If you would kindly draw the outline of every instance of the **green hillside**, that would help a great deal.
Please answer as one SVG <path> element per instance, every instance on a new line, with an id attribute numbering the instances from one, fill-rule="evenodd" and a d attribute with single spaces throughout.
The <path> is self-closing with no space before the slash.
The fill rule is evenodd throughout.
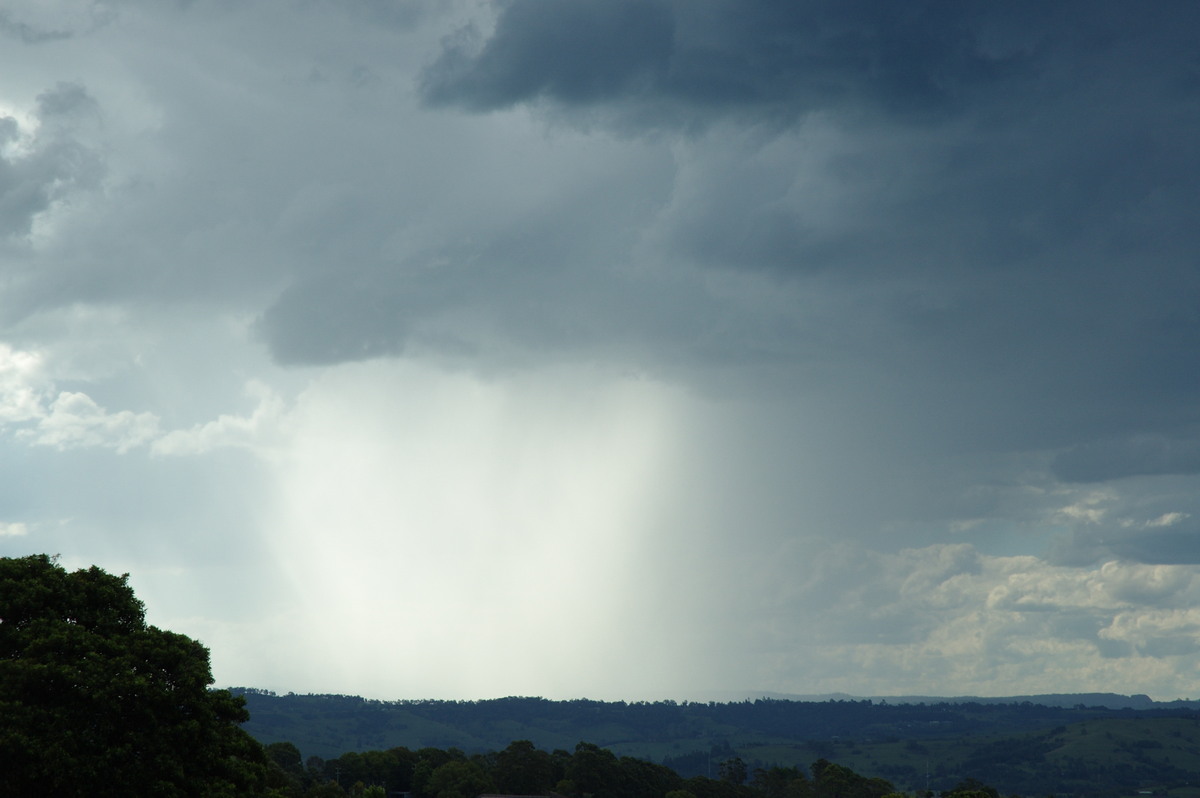
<path id="1" fill-rule="evenodd" d="M 806 769 L 819 758 L 837 762 L 865 775 L 887 779 L 904 791 L 947 790 L 965 778 L 975 778 L 1009 794 L 1132 795 L 1141 790 L 1164 790 L 1184 798 L 1200 798 L 1200 742 L 1200 714 L 1188 707 L 1146 709 L 989 703 L 892 704 L 850 700 L 817 702 L 766 700 L 731 703 L 634 703 L 510 698 L 476 702 L 422 701 L 379 702 L 348 696 L 278 696 L 260 691 L 244 691 L 252 717 L 245 729 L 264 743 L 291 741 L 306 755 L 333 757 L 348 751 L 384 750 L 395 747 L 460 749 L 472 754 L 501 750 L 514 740 L 529 740 L 542 750 L 571 750 L 580 740 L 594 743 L 617 753 L 666 764 L 685 776 L 706 775 L 721 761 L 738 755 L 753 768 L 780 765 Z"/>
<path id="2" fill-rule="evenodd" d="M 975 735 L 913 740 L 863 741 L 842 740 L 802 744 L 747 744 L 735 747 L 745 760 L 800 765 L 821 756 L 865 774 L 886 778 L 904 791 L 943 790 L 969 777 L 993 785 L 1006 794 L 1132 795 L 1149 789 L 1181 796 L 1200 796 L 1200 752 L 1200 721 L 1190 718 L 1104 718 L 1015 735 Z"/>

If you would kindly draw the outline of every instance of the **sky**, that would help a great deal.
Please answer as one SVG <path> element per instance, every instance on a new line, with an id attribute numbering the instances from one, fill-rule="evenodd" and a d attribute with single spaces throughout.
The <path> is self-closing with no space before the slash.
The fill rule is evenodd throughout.
<path id="1" fill-rule="evenodd" d="M 1106 691 L 1171 699 L 1200 695 L 1200 6 L 1192 2 L 892 2 L 888 0 L 575 0 L 571 3 L 365 0 L 0 0 L 0 556 L 59 553 L 62 565 L 127 573 L 152 622 L 208 645 L 217 685 L 398 699 L 532 696 L 629 700 L 697 697 L 717 691 L 994 696 Z"/>

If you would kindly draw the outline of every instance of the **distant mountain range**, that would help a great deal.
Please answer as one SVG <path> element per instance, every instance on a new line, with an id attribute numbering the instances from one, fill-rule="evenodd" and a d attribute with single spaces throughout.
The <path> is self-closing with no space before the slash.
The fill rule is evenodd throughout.
<path id="1" fill-rule="evenodd" d="M 1156 702 L 1144 695 L 1070 694 L 993 697 L 883 696 L 861 697 L 837 694 L 816 696 L 725 694 L 708 701 L 658 702 L 553 701 L 534 697 L 512 697 L 481 701 L 375 701 L 357 696 L 275 694 L 269 691 L 240 688 L 252 716 L 245 729 L 264 743 L 291 742 L 307 754 L 335 757 L 343 752 L 395 748 L 457 748 L 469 752 L 499 751 L 516 739 L 526 739 L 543 749 L 572 749 L 580 740 L 657 762 L 728 744 L 761 761 L 787 761 L 840 739 L 869 743 L 885 740 L 922 740 L 941 737 L 975 738 L 1033 732 L 1099 719 L 1199 718 L 1200 701 Z"/>
<path id="2" fill-rule="evenodd" d="M 764 698 L 804 702 L 849 701 L 869 700 L 876 703 L 903 704 L 961 704 L 965 703 L 998 704 L 1028 703 L 1054 707 L 1097 706 L 1113 709 L 1200 708 L 1200 701 L 1182 699 L 1164 702 L 1154 700 L 1145 694 L 1126 695 L 1111 693 L 1079 693 L 1027 695 L 1000 697 L 961 696 L 945 697 L 922 695 L 892 695 L 860 696 L 842 693 L 816 694 L 795 694 L 771 692 L 737 691 L 713 691 L 696 696 L 698 700 L 724 702 L 731 702 Z"/>
<path id="3" fill-rule="evenodd" d="M 579 742 L 593 743 L 619 754 L 666 765 L 686 777 L 707 774 L 732 757 L 740 757 L 749 770 L 777 765 L 807 768 L 821 758 L 868 776 L 882 778 L 908 793 L 949 790 L 968 777 L 992 786 L 1005 795 L 1059 795 L 1116 798 L 1149 792 L 1174 798 L 1200 798 L 1200 720 L 1200 701 L 1155 702 L 1146 696 L 1099 693 L 985 697 L 802 695 L 715 693 L 703 701 L 613 702 L 512 697 L 479 701 L 376 701 L 354 696 L 279 694 L 235 687 L 245 697 L 251 718 L 244 728 L 263 743 L 291 742 L 307 757 L 333 758 L 345 753 L 396 748 L 456 748 L 470 754 L 500 751 L 516 740 L 529 740 L 539 749 L 572 751 Z"/>
<path id="4" fill-rule="evenodd" d="M 1154 702 L 1146 696 L 1103 693 L 978 697 L 721 694 L 708 701 L 611 702 L 513 697 L 480 701 L 370 700 L 354 696 L 277 694 L 240 688 L 252 717 L 244 728 L 263 743 L 290 741 L 306 756 L 333 757 L 351 751 L 436 748 L 478 753 L 502 750 L 515 740 L 528 740 L 542 750 L 571 750 L 582 741 L 674 768 L 683 775 L 707 774 L 715 763 L 736 755 L 753 767 L 777 764 L 805 768 L 823 757 L 867 775 L 886 778 L 905 790 L 947 789 L 966 776 L 992 782 L 1006 794 L 1079 793 L 1085 780 L 1104 777 L 1113 789 L 1200 781 L 1200 701 Z"/>

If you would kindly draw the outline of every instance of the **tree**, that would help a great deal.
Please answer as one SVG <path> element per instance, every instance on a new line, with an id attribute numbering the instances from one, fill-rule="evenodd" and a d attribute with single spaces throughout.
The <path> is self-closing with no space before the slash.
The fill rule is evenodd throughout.
<path id="1" fill-rule="evenodd" d="M 881 798 L 896 791 L 890 783 L 882 779 L 864 777 L 844 766 L 831 763 L 824 759 L 819 759 L 810 766 L 813 774 L 813 790 L 817 798 Z"/>
<path id="2" fill-rule="evenodd" d="M 266 795 L 267 760 L 260 745 L 238 726 L 249 718 L 242 700 L 225 691 L 209 691 L 212 680 L 207 649 L 192 639 L 145 624 L 143 605 L 127 583 L 128 575 L 116 577 L 96 567 L 69 573 L 47 555 L 0 559 L 0 758 L 0 795 L 94 796 L 100 798 L 149 794 L 166 798 L 217 798 Z"/>
<path id="3" fill-rule="evenodd" d="M 565 779 L 573 784 L 578 793 L 586 796 L 590 794 L 606 798 L 617 794 L 621 780 L 621 768 L 614 753 L 591 743 L 579 742 L 565 770 Z"/>
<path id="4" fill-rule="evenodd" d="M 620 794 L 626 798 L 662 798 L 669 792 L 679 789 L 682 784 L 682 780 L 677 773 L 665 766 L 634 757 L 620 757 L 619 762 L 621 770 L 621 781 Z"/>
<path id="5" fill-rule="evenodd" d="M 505 794 L 516 795 L 538 795 L 549 791 L 555 784 L 555 768 L 549 753 L 539 750 L 528 740 L 516 740 L 496 755 L 495 765 L 492 772 L 498 790 Z"/>
<path id="6" fill-rule="evenodd" d="M 292 742 L 274 742 L 262 747 L 269 761 L 269 769 L 267 781 L 268 787 L 284 796 L 297 796 L 301 794 L 306 783 L 310 781 L 302 763 L 302 757 L 298 748 Z"/>
<path id="7" fill-rule="evenodd" d="M 768 768 L 759 768 L 754 771 L 752 786 L 767 798 L 802 798 L 811 795 L 812 789 L 804 773 L 795 767 L 772 766 Z"/>
<path id="8" fill-rule="evenodd" d="M 482 793 L 490 792 L 493 788 L 491 780 L 481 766 L 474 762 L 463 760 L 451 760 L 436 768 L 431 774 L 426 786 L 426 791 L 437 798 L 472 798 Z"/>
<path id="9" fill-rule="evenodd" d="M 966 778 L 958 783 L 953 789 L 942 793 L 943 798 L 999 798 L 999 791 L 985 784 L 974 778 Z"/>
<path id="10" fill-rule="evenodd" d="M 443 750 L 431 747 L 426 747 L 416 751 L 416 759 L 413 770 L 411 783 L 413 792 L 420 796 L 427 797 L 436 796 L 436 792 L 429 790 L 429 781 L 432 774 L 438 767 L 451 761 L 460 761 L 465 760 L 465 755 L 460 750 L 454 748 Z"/>
<path id="11" fill-rule="evenodd" d="M 302 756 L 298 748 L 292 742 L 274 742 L 264 746 L 264 750 L 270 760 L 274 761 L 283 771 L 297 776 L 301 776 L 305 773 L 302 764 Z"/>
<path id="12" fill-rule="evenodd" d="M 737 785 L 741 785 L 746 781 L 747 775 L 747 767 L 744 761 L 738 756 L 734 756 L 720 763 L 719 768 L 719 778 L 724 781 Z"/>

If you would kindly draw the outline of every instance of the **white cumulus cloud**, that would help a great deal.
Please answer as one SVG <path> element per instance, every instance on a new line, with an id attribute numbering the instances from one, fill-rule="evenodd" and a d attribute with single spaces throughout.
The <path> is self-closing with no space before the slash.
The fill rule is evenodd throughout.
<path id="1" fill-rule="evenodd" d="M 38 420 L 37 429 L 22 431 L 19 435 L 30 438 L 36 444 L 63 449 L 78 447 L 101 446 L 116 449 L 120 454 L 143 445 L 159 435 L 159 422 L 157 416 L 147 412 L 137 413 L 127 410 L 110 413 L 84 393 L 66 391 L 61 393 L 50 405 L 46 414 Z"/>
<path id="2" fill-rule="evenodd" d="M 19 537 L 27 535 L 29 530 L 26 524 L 21 522 L 0 522 L 0 538 L 5 537 Z"/>

